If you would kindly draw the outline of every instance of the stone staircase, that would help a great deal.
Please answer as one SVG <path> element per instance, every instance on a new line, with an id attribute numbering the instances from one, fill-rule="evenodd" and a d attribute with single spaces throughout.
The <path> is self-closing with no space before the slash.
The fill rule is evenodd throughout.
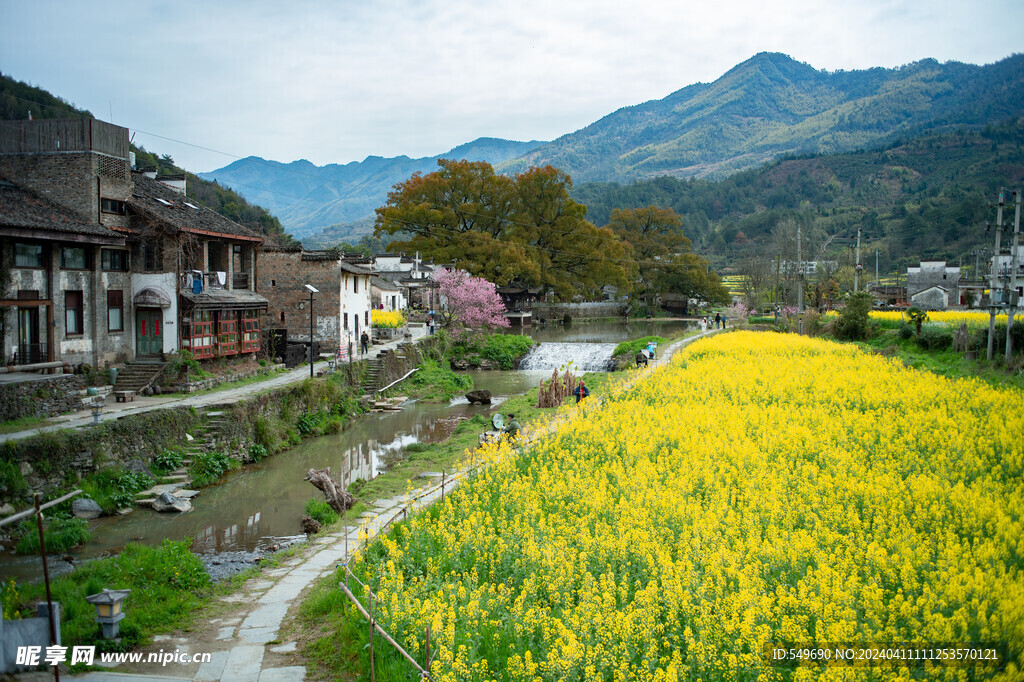
<path id="1" fill-rule="evenodd" d="M 167 363 L 160 361 L 141 360 L 130 363 L 118 372 L 117 380 L 114 387 L 114 391 L 134 391 L 139 395 L 144 388 L 153 384 L 163 371 Z"/>
<path id="2" fill-rule="evenodd" d="M 382 358 L 386 353 L 380 352 L 377 357 L 366 360 L 367 366 L 363 377 L 361 386 L 363 393 L 368 394 L 375 393 L 380 386 L 381 374 L 383 370 L 383 362 Z"/>
<path id="3" fill-rule="evenodd" d="M 152 506 L 155 499 L 163 492 L 171 492 L 177 496 L 189 499 L 197 495 L 198 491 L 190 490 L 191 480 L 188 470 L 194 456 L 214 450 L 219 442 L 222 428 L 227 422 L 224 411 L 215 409 L 207 413 L 203 425 L 191 434 L 192 439 L 185 446 L 185 458 L 180 468 L 161 476 L 155 485 L 148 490 L 137 493 L 135 505 L 148 507 Z"/>

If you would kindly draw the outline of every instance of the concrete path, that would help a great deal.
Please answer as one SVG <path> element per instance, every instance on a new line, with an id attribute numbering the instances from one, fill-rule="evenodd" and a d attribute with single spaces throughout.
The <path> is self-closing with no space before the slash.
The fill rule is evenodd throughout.
<path id="1" fill-rule="evenodd" d="M 302 381 L 310 376 L 309 364 L 277 374 L 265 380 L 234 388 L 193 395 L 171 397 L 157 396 L 137 396 L 134 402 L 119 403 L 107 398 L 100 422 L 112 421 L 123 416 L 172 407 L 190 407 L 200 408 L 233 403 L 263 392 Z M 0 435 L 0 443 L 12 440 L 16 440 L 63 429 L 86 427 L 94 424 L 94 419 L 89 409 L 82 410 L 53 418 L 48 425 Z M 393 350 L 406 340 L 400 339 L 384 344 L 375 344 L 370 349 L 369 357 L 375 357 L 378 352 L 386 349 Z M 427 333 L 426 326 L 410 327 L 414 342 L 425 337 Z M 314 364 L 314 373 L 328 370 L 328 361 L 320 361 Z"/>
<path id="2" fill-rule="evenodd" d="M 298 641 L 282 641 L 282 624 L 300 602 L 300 596 L 320 578 L 333 574 L 356 550 L 360 536 L 372 538 L 392 519 L 427 506 L 440 498 L 442 493 L 440 474 L 430 474 L 429 483 L 407 494 L 374 502 L 372 511 L 363 515 L 360 526 L 342 528 L 322 535 L 280 565 L 245 583 L 239 591 L 220 600 L 225 616 L 209 622 L 216 632 L 200 641 L 193 635 L 158 637 L 149 651 L 181 652 L 190 654 L 209 653 L 211 660 L 200 664 L 131 664 L 131 672 L 94 672 L 70 678 L 92 682 L 154 682 L 178 680 L 248 682 L 291 682 L 305 679 L 306 671 L 297 652 Z M 676 351 L 704 337 L 728 330 L 710 330 L 661 348 L 651 366 L 666 364 Z M 444 492 L 448 492 L 464 479 L 461 474 L 445 479 Z"/>
<path id="3" fill-rule="evenodd" d="M 173 680 L 252 682 L 291 682 L 305 679 L 306 669 L 299 664 L 296 641 L 283 641 L 281 629 L 286 617 L 299 602 L 299 596 L 317 580 L 335 573 L 337 566 L 344 563 L 359 546 L 360 536 L 373 538 L 391 520 L 427 506 L 442 496 L 441 474 L 433 474 L 428 483 L 408 494 L 375 502 L 373 511 L 364 515 L 360 526 L 342 528 L 322 535 L 280 565 L 247 582 L 239 591 L 220 600 L 226 616 L 209 622 L 216 631 L 213 637 L 197 642 L 194 636 L 159 637 L 147 651 L 181 652 L 190 654 L 209 653 L 211 661 L 198 664 L 129 664 L 132 672 L 92 672 L 70 678 L 92 682 L 119 682 Z M 444 493 L 448 492 L 464 479 L 460 474 L 445 478 Z"/>

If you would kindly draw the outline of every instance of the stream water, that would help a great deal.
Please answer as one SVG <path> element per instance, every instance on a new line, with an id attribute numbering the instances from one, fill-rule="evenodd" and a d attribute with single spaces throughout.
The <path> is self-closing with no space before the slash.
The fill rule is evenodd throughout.
<path id="1" fill-rule="evenodd" d="M 534 363 L 536 369 L 507 372 L 470 371 L 475 387 L 492 391 L 492 405 L 470 405 L 462 396 L 444 404 L 407 402 L 400 411 L 364 415 L 341 433 L 304 441 L 283 455 L 272 457 L 226 476 L 220 484 L 204 489 L 193 501 L 193 510 L 185 514 L 160 514 L 141 508 L 125 516 L 102 517 L 89 523 L 93 541 L 74 554 L 80 559 L 118 552 L 129 541 L 158 545 L 164 538 L 180 540 L 191 536 L 194 550 L 201 553 L 249 551 L 274 544 L 299 533 L 305 500 L 320 494 L 303 478 L 309 468 L 331 467 L 332 473 L 346 483 L 379 475 L 388 459 L 409 444 L 439 442 L 451 435 L 459 418 L 493 413 L 508 396 L 524 393 L 571 358 L 576 368 L 587 370 L 576 359 L 583 357 L 609 357 L 616 342 L 653 334 L 669 336 L 694 326 L 683 321 L 634 324 L 608 323 L 537 328 L 525 331 L 541 341 L 542 360 Z M 0 575 L 36 578 L 42 571 L 38 557 L 20 557 L 0 554 Z M 62 562 L 51 560 L 51 565 L 59 572 Z"/>

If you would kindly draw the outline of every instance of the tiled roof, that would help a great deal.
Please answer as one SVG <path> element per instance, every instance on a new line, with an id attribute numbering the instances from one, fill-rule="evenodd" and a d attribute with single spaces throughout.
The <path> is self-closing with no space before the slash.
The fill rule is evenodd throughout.
<path id="1" fill-rule="evenodd" d="M 124 237 L 98 223 L 87 223 L 69 211 L 20 187 L 13 183 L 0 178 L 0 226 L 7 228 L 18 228 L 82 236 L 96 239 L 109 243 L 123 243 Z M 39 237 L 48 236 L 39 233 Z M 59 238 L 58 234 L 50 238 Z"/>
<path id="2" fill-rule="evenodd" d="M 343 259 L 340 263 L 340 269 L 344 272 L 361 275 L 371 275 L 375 274 L 375 271 L 371 269 L 361 267 L 348 262 Z"/>
<path id="3" fill-rule="evenodd" d="M 381 290 L 396 291 L 401 290 L 401 287 L 386 279 L 378 276 L 371 276 L 371 284 Z"/>
<path id="4" fill-rule="evenodd" d="M 133 195 L 128 201 L 129 206 L 139 214 L 158 221 L 172 229 L 202 234 L 223 235 L 247 241 L 263 241 L 263 236 L 203 206 L 196 201 L 137 171 L 132 171 L 132 178 L 134 185 Z"/>

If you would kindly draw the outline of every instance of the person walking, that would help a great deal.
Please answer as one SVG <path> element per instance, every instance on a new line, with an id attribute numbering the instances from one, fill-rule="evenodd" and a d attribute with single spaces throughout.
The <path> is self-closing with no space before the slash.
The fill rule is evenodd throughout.
<path id="1" fill-rule="evenodd" d="M 585 385 L 585 382 L 581 379 L 578 385 L 574 391 L 574 394 L 576 398 L 576 403 L 579 404 L 581 400 L 588 397 L 591 394 Z"/>
<path id="2" fill-rule="evenodd" d="M 720 313 L 716 313 L 715 318 L 715 329 L 719 329 L 721 324 L 721 317 Z"/>
<path id="3" fill-rule="evenodd" d="M 366 331 L 363 331 L 360 338 L 361 350 L 363 355 L 367 354 L 368 350 L 369 341 L 369 337 Z"/>
<path id="4" fill-rule="evenodd" d="M 722 329 L 725 329 L 726 327 L 726 317 L 727 317 L 725 313 L 723 313 L 722 316 Z"/>

